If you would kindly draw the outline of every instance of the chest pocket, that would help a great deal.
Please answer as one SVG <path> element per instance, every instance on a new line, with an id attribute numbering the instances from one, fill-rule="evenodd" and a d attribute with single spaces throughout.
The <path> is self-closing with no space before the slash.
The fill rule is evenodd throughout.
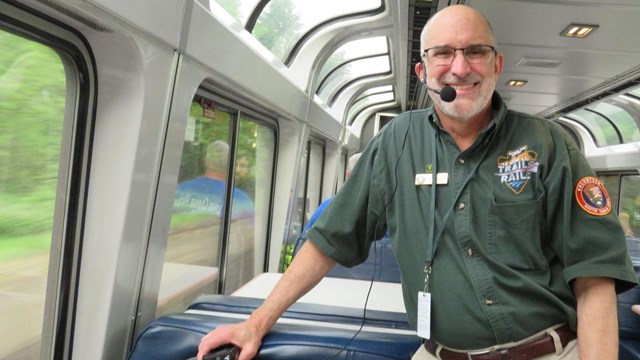
<path id="1" fill-rule="evenodd" d="M 543 219 L 542 212 L 543 194 L 540 197 L 534 200 L 514 203 L 496 203 L 495 199 L 491 199 L 488 221 L 489 252 L 495 260 L 514 269 L 522 271 L 535 271 L 544 270 L 549 266 L 543 248 Z"/>

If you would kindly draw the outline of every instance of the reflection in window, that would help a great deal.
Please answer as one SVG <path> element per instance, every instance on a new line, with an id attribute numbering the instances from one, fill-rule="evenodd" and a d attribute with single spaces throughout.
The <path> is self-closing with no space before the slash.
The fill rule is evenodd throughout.
<path id="1" fill-rule="evenodd" d="M 229 293 L 237 289 L 263 270 L 267 237 L 268 215 L 275 148 L 275 135 L 272 129 L 244 118 L 240 120 L 238 128 L 236 156 L 233 168 L 230 164 L 232 151 L 229 144 L 232 137 L 232 123 L 239 120 L 237 114 L 222 108 L 215 107 L 207 99 L 200 99 L 192 103 L 186 128 L 180 169 L 176 190 L 157 310 L 157 315 L 178 311 L 183 311 L 196 296 L 203 293 L 217 293 L 219 276 L 223 275 L 224 293 Z M 234 169 L 234 187 L 229 184 L 229 168 Z M 221 258 L 226 252 L 226 266 L 221 272 Z M 227 242 L 222 240 L 227 233 Z M 222 249 L 226 242 L 226 250 Z"/>
<path id="2" fill-rule="evenodd" d="M 264 262 L 267 246 L 272 177 L 274 168 L 276 142 L 273 129 L 243 117 L 240 121 L 234 180 L 236 189 L 245 193 L 249 196 L 254 208 L 253 222 L 246 221 L 236 223 L 233 219 L 230 229 L 230 241 L 229 256 L 224 293 L 229 294 L 236 290 L 248 280 L 246 275 L 249 271 L 252 278 L 263 271 L 265 266 Z M 243 209 L 250 203 L 238 201 L 239 197 L 234 196 L 232 208 L 232 213 L 239 213 L 249 209 Z"/>
<path id="3" fill-rule="evenodd" d="M 59 164 L 61 160 L 61 151 L 67 87 L 64 66 L 59 55 L 52 48 L 0 30 L 0 120 L 0 319 L 0 359 L 39 359 L 51 241 L 53 234 L 54 210 L 57 194 Z"/>
<path id="4" fill-rule="evenodd" d="M 211 107 L 206 100 L 193 102 L 189 113 L 177 185 L 164 264 L 157 310 L 157 315 L 181 311 L 200 293 L 215 293 L 217 289 L 220 262 L 219 258 L 222 232 L 222 221 L 224 216 L 226 195 L 226 182 L 228 170 L 230 131 L 234 115 L 222 109 Z M 232 215 L 231 217 L 249 218 L 253 215 L 250 208 Z M 240 191 L 237 195 L 243 202 L 249 201 L 248 196 Z"/>
<path id="5" fill-rule="evenodd" d="M 330 103 L 330 97 L 333 97 L 336 91 L 355 79 L 361 78 L 369 75 L 389 73 L 391 69 L 388 55 L 369 58 L 361 59 L 346 63 L 338 68 L 328 76 L 325 79 L 320 86 L 318 93 L 319 97 L 325 102 Z"/>

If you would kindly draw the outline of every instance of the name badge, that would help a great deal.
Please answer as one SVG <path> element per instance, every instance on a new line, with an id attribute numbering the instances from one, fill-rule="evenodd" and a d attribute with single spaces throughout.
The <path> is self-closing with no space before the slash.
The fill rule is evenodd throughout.
<path id="1" fill-rule="evenodd" d="M 418 292 L 418 302 L 417 325 L 417 330 L 418 336 L 426 339 L 430 339 L 430 332 L 431 310 L 431 294 L 426 292 Z"/>
<path id="2" fill-rule="evenodd" d="M 424 174 L 416 174 L 415 179 L 415 185 L 432 185 L 433 183 L 433 174 L 431 173 L 428 173 Z M 443 185 L 448 184 L 448 173 L 437 173 L 436 176 L 436 185 Z"/>

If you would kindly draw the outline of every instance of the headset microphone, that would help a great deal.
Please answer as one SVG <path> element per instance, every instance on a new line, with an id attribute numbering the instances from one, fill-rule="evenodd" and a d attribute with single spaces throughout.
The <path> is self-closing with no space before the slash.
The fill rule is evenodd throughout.
<path id="1" fill-rule="evenodd" d="M 427 89 L 436 93 L 440 96 L 441 100 L 445 102 L 450 102 L 454 101 L 457 95 L 457 94 L 454 88 L 450 86 L 445 86 L 440 90 L 433 89 L 424 84 L 424 85 Z"/>
<path id="2" fill-rule="evenodd" d="M 431 88 L 427 85 L 426 76 L 426 67 L 424 62 L 418 62 L 415 66 L 415 71 L 418 78 L 420 82 L 424 85 L 426 89 L 432 91 L 436 93 L 440 96 L 441 100 L 445 102 L 451 102 L 455 100 L 457 94 L 454 88 L 450 86 L 444 86 L 442 89 L 438 90 Z"/>

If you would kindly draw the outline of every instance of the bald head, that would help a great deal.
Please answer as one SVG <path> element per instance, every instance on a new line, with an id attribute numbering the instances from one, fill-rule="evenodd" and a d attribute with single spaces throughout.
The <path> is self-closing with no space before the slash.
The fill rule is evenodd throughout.
<path id="1" fill-rule="evenodd" d="M 454 5 L 445 8 L 434 15 L 428 20 L 421 34 L 421 54 L 423 54 L 425 49 L 433 46 L 454 45 L 442 42 L 448 42 L 451 36 L 468 32 L 473 32 L 478 35 L 478 44 L 484 44 L 496 46 L 495 37 L 491 26 L 486 17 L 476 10 L 466 5 Z M 448 40 L 439 40 L 444 38 Z"/>

